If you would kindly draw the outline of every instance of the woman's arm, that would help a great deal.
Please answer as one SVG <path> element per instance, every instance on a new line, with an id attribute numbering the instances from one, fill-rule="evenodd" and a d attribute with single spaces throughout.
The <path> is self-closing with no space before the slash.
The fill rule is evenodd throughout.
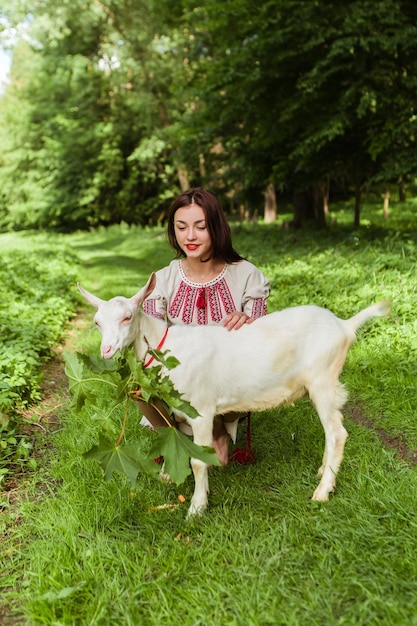
<path id="1" fill-rule="evenodd" d="M 241 310 L 237 310 L 227 315 L 223 321 L 223 325 L 229 330 L 241 328 L 244 324 L 251 323 L 257 318 L 267 314 L 267 299 L 270 293 L 270 283 L 264 274 L 252 264 L 245 261 L 241 265 L 237 264 L 235 266 L 237 272 L 245 272 L 246 275 L 241 296 Z"/>

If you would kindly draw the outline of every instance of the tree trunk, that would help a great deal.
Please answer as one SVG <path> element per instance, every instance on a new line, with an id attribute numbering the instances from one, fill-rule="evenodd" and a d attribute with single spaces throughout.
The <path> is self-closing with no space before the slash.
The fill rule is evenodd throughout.
<path id="1" fill-rule="evenodd" d="M 178 177 L 181 190 L 183 192 L 187 191 L 190 187 L 190 185 L 187 171 L 179 166 L 177 166 L 177 175 Z"/>
<path id="2" fill-rule="evenodd" d="M 240 220 L 241 221 L 245 222 L 249 222 L 251 217 L 250 213 L 250 209 L 245 201 L 244 203 L 240 204 L 239 210 Z"/>
<path id="3" fill-rule="evenodd" d="M 384 197 L 383 208 L 383 215 L 384 219 L 388 218 L 389 209 L 390 193 L 390 186 L 391 185 L 387 184 Z"/>
<path id="4" fill-rule="evenodd" d="M 301 228 L 306 220 L 316 219 L 314 207 L 314 201 L 311 192 L 308 190 L 295 190 L 293 196 L 293 200 L 294 210 L 293 219 L 290 223 L 290 226 L 296 228 Z"/>
<path id="5" fill-rule="evenodd" d="M 182 166 L 177 164 L 176 167 L 179 184 L 182 192 L 187 191 L 190 187 L 190 185 L 187 171 Z M 163 127 L 165 128 L 170 125 L 170 120 L 164 103 L 160 101 L 158 103 L 158 108 Z"/>
<path id="6" fill-rule="evenodd" d="M 326 213 L 325 209 L 326 203 L 326 199 L 328 192 L 327 190 L 328 188 L 326 181 L 320 181 L 314 188 L 314 201 L 315 217 L 317 224 L 320 228 L 326 228 Z"/>
<path id="7" fill-rule="evenodd" d="M 398 184 L 398 188 L 399 198 L 400 202 L 405 202 L 406 198 L 406 196 L 404 182 L 402 179 L 400 179 Z"/>
<path id="8" fill-rule="evenodd" d="M 327 178 L 322 182 L 323 205 L 323 211 L 325 216 L 329 216 L 329 192 L 330 184 L 329 177 L 325 177 Z"/>
<path id="9" fill-rule="evenodd" d="M 323 196 L 319 195 L 318 195 L 317 199 L 316 210 L 316 221 L 319 228 L 326 228 L 326 221 L 324 207 L 324 200 Z"/>
<path id="10" fill-rule="evenodd" d="M 361 200 L 362 194 L 360 185 L 357 185 L 355 191 L 355 197 L 354 218 L 354 225 L 357 229 L 360 225 L 360 220 Z"/>
<path id="11" fill-rule="evenodd" d="M 277 218 L 277 209 L 275 189 L 273 184 L 269 183 L 264 193 L 265 202 L 264 207 L 264 222 L 267 223 L 275 222 Z"/>
<path id="12" fill-rule="evenodd" d="M 200 176 L 202 180 L 205 180 L 206 176 L 206 172 L 205 159 L 204 154 L 200 153 L 199 156 L 199 168 Z"/>

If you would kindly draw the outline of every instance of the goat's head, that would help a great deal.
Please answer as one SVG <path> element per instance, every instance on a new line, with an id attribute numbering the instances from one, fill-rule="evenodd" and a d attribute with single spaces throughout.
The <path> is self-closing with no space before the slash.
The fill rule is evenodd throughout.
<path id="1" fill-rule="evenodd" d="M 94 317 L 95 323 L 102 335 L 101 350 L 101 354 L 104 358 L 109 359 L 119 350 L 128 347 L 133 344 L 137 330 L 135 322 L 140 307 L 143 302 L 151 293 L 155 286 L 156 279 L 155 274 L 152 274 L 147 283 L 139 292 L 130 298 L 121 296 L 117 296 L 107 301 L 102 299 L 87 291 L 78 282 L 78 288 L 80 292 L 90 304 L 98 309 Z"/>

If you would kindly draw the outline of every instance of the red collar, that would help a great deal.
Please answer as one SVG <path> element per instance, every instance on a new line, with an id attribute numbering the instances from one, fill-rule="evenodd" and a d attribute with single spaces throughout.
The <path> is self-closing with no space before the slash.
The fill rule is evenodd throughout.
<path id="1" fill-rule="evenodd" d="M 156 350 L 160 350 L 162 348 L 165 341 L 168 333 L 169 327 L 167 327 L 164 334 L 157 347 Z M 145 362 L 143 367 L 146 368 L 154 361 L 154 356 L 150 356 L 150 358 Z"/>

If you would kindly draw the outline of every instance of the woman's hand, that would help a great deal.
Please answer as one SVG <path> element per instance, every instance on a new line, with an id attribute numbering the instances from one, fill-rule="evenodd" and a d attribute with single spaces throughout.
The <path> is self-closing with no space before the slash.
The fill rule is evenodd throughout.
<path id="1" fill-rule="evenodd" d="M 249 324 L 253 322 L 254 318 L 250 317 L 243 312 L 237 311 L 231 313 L 223 320 L 223 324 L 229 331 L 233 329 L 233 330 L 237 330 L 245 324 Z"/>

